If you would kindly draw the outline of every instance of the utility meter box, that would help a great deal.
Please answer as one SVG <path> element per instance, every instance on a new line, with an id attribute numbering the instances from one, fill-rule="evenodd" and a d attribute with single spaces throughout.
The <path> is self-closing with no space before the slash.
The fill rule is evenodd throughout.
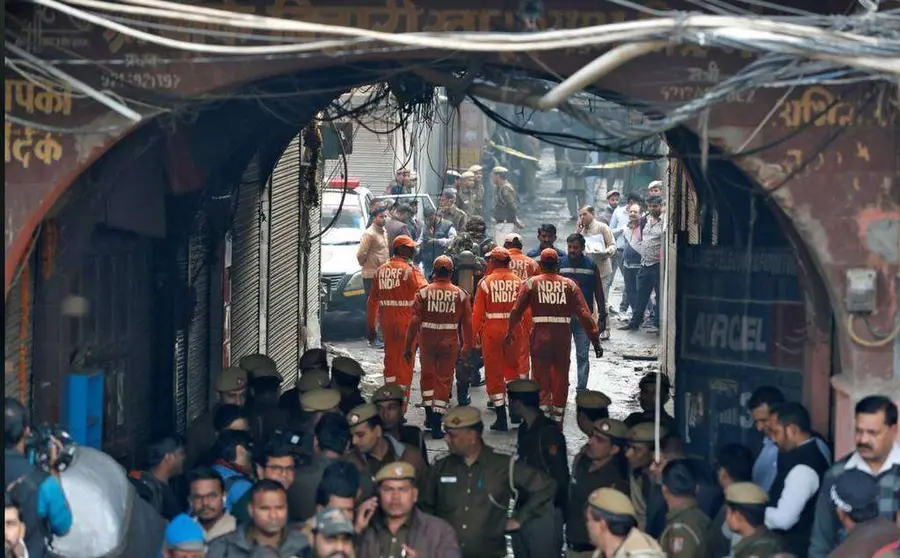
<path id="1" fill-rule="evenodd" d="M 847 312 L 852 313 L 864 313 L 868 314 L 874 312 L 876 308 L 876 281 L 877 275 L 874 269 L 866 269 L 859 268 L 848 270 L 846 274 L 847 280 L 845 302 Z"/>

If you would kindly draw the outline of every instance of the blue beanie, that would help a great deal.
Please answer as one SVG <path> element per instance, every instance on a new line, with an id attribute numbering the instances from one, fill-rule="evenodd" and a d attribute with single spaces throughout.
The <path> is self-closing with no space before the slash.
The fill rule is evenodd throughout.
<path id="1" fill-rule="evenodd" d="M 180 514 L 173 519 L 168 525 L 165 532 L 165 539 L 167 548 L 175 550 L 203 550 L 205 547 L 205 534 L 203 529 L 195 519 L 186 514 Z"/>

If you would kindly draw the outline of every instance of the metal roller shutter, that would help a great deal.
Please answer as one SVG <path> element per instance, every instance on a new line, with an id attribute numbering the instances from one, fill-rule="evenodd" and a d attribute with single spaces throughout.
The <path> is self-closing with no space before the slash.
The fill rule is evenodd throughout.
<path id="1" fill-rule="evenodd" d="M 32 365 L 34 293 L 34 287 L 32 258 L 30 258 L 22 269 L 18 277 L 11 287 L 5 301 L 5 397 L 12 397 L 18 399 L 27 407 L 29 407 Z"/>
<path id="2" fill-rule="evenodd" d="M 190 285 L 194 295 L 194 309 L 187 336 L 186 420 L 188 425 L 207 409 L 210 377 L 209 365 L 210 285 L 211 271 L 206 212 L 201 210 L 196 217 L 196 228 L 188 242 L 188 265 Z"/>
<path id="3" fill-rule="evenodd" d="M 271 181 L 271 225 L 270 230 L 268 307 L 267 320 L 267 353 L 275 362 L 282 378 L 282 390 L 291 389 L 296 382 L 300 347 L 300 318 L 301 314 L 300 281 L 300 186 L 299 182 L 301 154 L 299 134 L 290 143 L 274 168 Z"/>
<path id="4" fill-rule="evenodd" d="M 231 362 L 234 366 L 241 357 L 258 352 L 259 346 L 259 290 L 260 268 L 259 250 L 260 238 L 260 197 L 261 185 L 258 155 L 253 157 L 244 173 L 237 192 L 238 200 L 231 231 L 232 239 L 231 284 L 231 318 L 230 347 Z"/>
<path id="5" fill-rule="evenodd" d="M 173 401 L 176 431 L 183 433 L 189 423 L 187 419 L 187 377 L 188 373 L 187 360 L 187 332 L 180 329 L 175 331 L 173 365 Z M 178 273 L 179 279 L 186 282 L 189 275 L 189 259 L 185 245 L 178 248 L 177 259 Z"/>
<path id="6" fill-rule="evenodd" d="M 305 244 L 311 247 L 307 260 L 305 286 L 306 309 L 304 323 L 306 328 L 305 343 L 305 348 L 321 347 L 321 242 L 317 239 Z M 321 229 L 321 212 L 322 188 L 317 193 L 318 204 L 307 208 L 308 220 L 308 238 L 318 235 Z"/>
<path id="7" fill-rule="evenodd" d="M 377 195 L 381 194 L 393 180 L 398 163 L 396 153 L 401 152 L 401 147 L 397 142 L 396 132 L 386 133 L 376 133 L 391 130 L 396 126 L 396 122 L 384 120 L 370 114 L 364 114 L 359 117 L 361 123 L 356 123 L 354 127 L 353 152 L 347 156 L 347 170 L 350 178 L 359 178 L 362 185 L 368 188 Z M 326 182 L 333 178 L 339 178 L 343 173 L 343 162 L 339 159 L 325 160 L 325 172 L 324 177 Z M 406 166 L 412 168 L 411 160 Z"/>

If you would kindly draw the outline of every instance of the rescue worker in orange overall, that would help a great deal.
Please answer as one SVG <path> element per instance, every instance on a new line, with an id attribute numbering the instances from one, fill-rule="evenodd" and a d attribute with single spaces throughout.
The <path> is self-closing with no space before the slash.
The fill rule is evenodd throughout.
<path id="1" fill-rule="evenodd" d="M 412 381 L 414 364 L 413 359 L 404 359 L 404 352 L 407 329 L 412 316 L 412 309 L 417 292 L 423 287 L 427 285 L 427 281 L 418 268 L 411 264 L 417 246 L 409 236 L 399 235 L 392 242 L 393 257 L 376 270 L 367 305 L 367 339 L 373 341 L 376 335 L 375 320 L 379 318 L 384 340 L 384 379 L 386 385 L 396 384 L 402 386 L 404 391 L 404 399 L 403 412 L 405 413 L 409 400 L 409 391 Z M 423 390 L 423 403 L 430 406 L 430 393 L 427 398 Z M 415 354 L 415 341 L 412 350 Z"/>
<path id="2" fill-rule="evenodd" d="M 522 369 L 520 356 L 524 350 L 527 354 L 529 323 L 528 310 L 516 326 L 511 343 L 507 344 L 505 338 L 508 320 L 523 283 L 522 279 L 510 269 L 511 257 L 507 249 L 498 247 L 490 253 L 490 264 L 495 269 L 481 281 L 476 292 L 473 310 L 473 331 L 475 335 L 475 344 L 483 347 L 487 394 L 492 402 L 497 419 L 489 428 L 496 431 L 508 431 L 506 403 L 506 384 L 517 379 L 527 379 L 528 369 Z"/>
<path id="3" fill-rule="evenodd" d="M 540 273 L 540 268 L 537 262 L 523 252 L 523 245 L 521 236 L 516 233 L 511 233 L 504 238 L 504 247 L 508 250 L 511 259 L 509 269 L 512 271 L 523 281 Z M 524 370 L 526 380 L 530 372 L 530 366 L 529 344 L 526 342 L 521 345 L 521 352 L 519 356 L 519 362 L 520 370 Z M 531 323 L 528 321 L 525 340 L 530 339 L 531 329 Z"/>
<path id="4" fill-rule="evenodd" d="M 567 399 L 571 344 L 571 318 L 576 317 L 589 336 L 598 358 L 602 356 L 598 324 L 593 321 L 591 312 L 579 288 L 575 282 L 558 274 L 560 257 L 554 248 L 546 248 L 540 254 L 539 262 L 542 273 L 526 280 L 522 286 L 508 322 L 506 342 L 511 344 L 526 310 L 531 309 L 533 327 L 530 339 L 530 352 L 533 378 L 541 387 L 540 395 L 542 408 L 547 409 L 549 416 L 561 424 L 563 419 Z"/>
<path id="5" fill-rule="evenodd" d="M 472 309 L 469 295 L 462 289 L 451 282 L 453 264 L 450 258 L 442 255 L 435 258 L 433 266 L 432 283 L 419 290 L 414 300 L 412 317 L 407 330 L 404 357 L 408 362 L 412 362 L 415 343 L 419 338 L 421 373 L 420 381 L 422 394 L 433 393 L 431 404 L 425 404 L 426 424 L 435 440 L 443 437 L 441 422 L 449 404 L 456 363 L 461 351 L 469 353 L 472 343 Z"/>

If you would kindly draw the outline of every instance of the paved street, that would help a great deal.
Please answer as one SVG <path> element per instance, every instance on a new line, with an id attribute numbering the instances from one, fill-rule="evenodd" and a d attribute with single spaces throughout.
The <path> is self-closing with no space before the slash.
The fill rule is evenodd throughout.
<path id="1" fill-rule="evenodd" d="M 627 359 L 628 356 L 656 356 L 659 336 L 641 331 L 617 331 L 618 319 L 611 317 L 611 339 L 603 343 L 605 354 L 601 359 L 596 359 L 591 351 L 591 373 L 588 388 L 605 392 L 612 399 L 611 415 L 615 418 L 622 418 L 638 408 L 636 403 L 637 383 L 642 375 L 658 368 L 655 361 Z M 574 231 L 575 222 L 569 219 L 565 199 L 556 193 L 560 188 L 560 180 L 547 173 L 543 173 L 542 190 L 539 200 L 521 211 L 526 228 L 522 231 L 526 251 L 537 246 L 537 228 L 542 223 L 552 223 L 557 226 L 559 239 L 557 246 L 564 248 L 565 237 Z M 372 349 L 362 339 L 327 342 L 328 349 L 335 354 L 345 354 L 361 362 L 367 373 L 363 383 L 367 398 L 383 381 L 383 351 Z M 565 424 L 569 455 L 574 455 L 585 441 L 577 427 L 574 412 L 566 411 Z M 515 449 L 515 430 L 505 433 L 486 431 L 486 442 L 510 454 Z M 482 410 L 487 408 L 487 397 L 483 386 L 471 390 L 472 404 Z M 570 410 L 574 410 L 576 371 L 573 347 L 570 371 Z M 428 446 L 432 460 L 446 451 L 444 441 L 428 440 Z M 620 275 L 612 287 L 611 304 L 616 309 L 622 296 L 622 283 Z M 412 424 L 421 425 L 424 421 L 424 410 L 411 406 L 408 417 Z M 421 401 L 416 370 L 411 397 L 413 405 Z M 487 409 L 484 420 L 488 424 L 493 422 L 493 413 Z M 550 160 L 545 156 L 542 166 L 545 170 L 552 165 L 552 154 Z"/>

